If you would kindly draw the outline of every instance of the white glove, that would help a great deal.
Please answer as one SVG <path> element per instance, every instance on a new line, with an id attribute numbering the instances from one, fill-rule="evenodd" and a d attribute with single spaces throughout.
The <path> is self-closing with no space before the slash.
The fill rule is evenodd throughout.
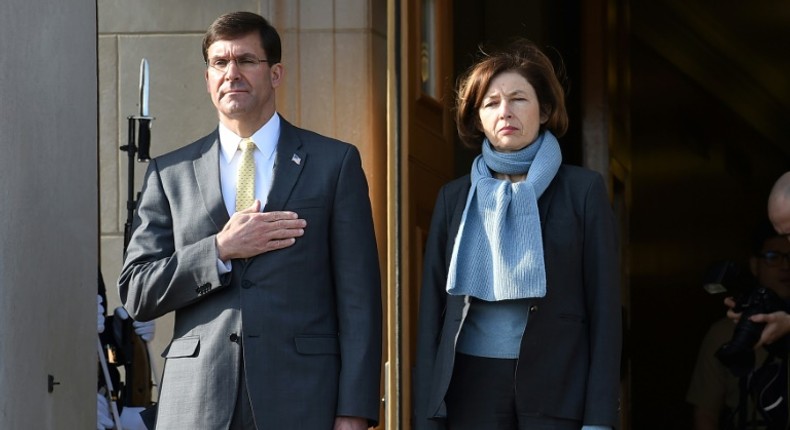
<path id="1" fill-rule="evenodd" d="M 104 316 L 105 309 L 102 304 L 103 300 L 101 295 L 97 295 L 98 311 L 97 319 L 97 323 L 98 333 L 103 333 L 105 326 L 105 314 Z"/>
<path id="2" fill-rule="evenodd" d="M 152 319 L 152 321 L 143 322 L 135 321 L 133 322 L 133 326 L 136 334 L 142 338 L 145 342 L 149 342 L 153 340 L 155 333 L 155 323 Z"/>
<path id="3" fill-rule="evenodd" d="M 139 414 L 145 409 L 142 407 L 133 407 L 127 406 L 123 408 L 120 418 L 121 424 L 123 430 L 147 430 L 147 428 L 143 422 L 142 418 Z"/>
<path id="4" fill-rule="evenodd" d="M 153 320 L 145 322 L 135 321 L 134 320 L 133 325 L 135 333 L 142 338 L 145 342 L 149 342 L 153 340 L 155 333 L 155 323 Z M 122 307 L 117 307 L 115 310 L 115 315 L 124 320 L 129 318 L 128 312 Z"/>
<path id="5" fill-rule="evenodd" d="M 129 315 L 127 311 L 121 305 L 114 310 L 114 314 L 118 317 L 123 320 L 129 319 Z"/>
<path id="6" fill-rule="evenodd" d="M 114 423 L 113 419 L 111 415 L 109 403 L 106 397 L 102 393 L 97 393 L 97 430 L 113 429 Z"/>

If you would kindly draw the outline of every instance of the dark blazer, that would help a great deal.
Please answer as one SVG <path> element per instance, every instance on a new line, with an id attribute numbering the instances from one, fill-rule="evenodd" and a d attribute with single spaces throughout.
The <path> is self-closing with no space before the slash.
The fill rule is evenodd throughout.
<path id="1" fill-rule="evenodd" d="M 378 421 L 380 390 L 381 324 L 381 281 L 367 184 L 356 147 L 298 128 L 282 120 L 273 183 L 264 211 L 292 210 L 307 222 L 304 235 L 293 246 L 244 260 L 232 260 L 232 272 L 218 276 L 215 236 L 230 219 L 220 191 L 218 131 L 189 145 L 152 160 L 146 174 L 119 283 L 120 298 L 133 318 L 146 321 L 175 310 L 174 338 L 163 354 L 166 359 L 158 406 L 157 427 L 165 429 L 225 429 L 229 426 L 239 387 L 240 367 L 243 363 L 254 416 L 260 428 L 299 429 L 331 429 L 336 415 L 367 417 L 372 424 Z"/>
<path id="2" fill-rule="evenodd" d="M 538 202 L 541 219 L 547 281 L 546 297 L 530 299 L 530 316 L 522 339 L 515 383 L 520 410 L 540 416 L 576 420 L 584 424 L 616 426 L 618 422 L 619 374 L 621 342 L 621 318 L 618 255 L 614 219 L 602 178 L 599 174 L 579 167 L 563 165 Z M 454 346 L 457 332 L 461 329 L 467 297 L 447 295 L 446 282 L 453 245 L 470 186 L 468 175 L 443 186 L 438 195 L 426 247 L 419 307 L 418 339 L 415 381 L 415 429 L 443 429 L 446 410 L 444 399 L 451 379 L 455 354 Z"/>

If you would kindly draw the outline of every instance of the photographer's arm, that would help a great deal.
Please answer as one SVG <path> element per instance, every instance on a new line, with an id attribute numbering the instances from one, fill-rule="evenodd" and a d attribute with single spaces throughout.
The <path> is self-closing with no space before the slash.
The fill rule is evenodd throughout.
<path id="1" fill-rule="evenodd" d="M 755 349 L 767 344 L 772 344 L 790 333 L 790 315 L 784 311 L 778 311 L 768 314 L 757 314 L 750 317 L 750 320 L 757 323 L 766 323 L 761 335 L 760 339 L 755 346 Z"/>
<path id="2" fill-rule="evenodd" d="M 757 323 L 766 323 L 759 340 L 755 345 L 755 349 L 759 348 L 765 345 L 773 343 L 790 333 L 790 314 L 783 311 L 778 311 L 768 314 L 756 314 L 751 317 L 750 320 Z M 734 298 L 728 297 L 723 301 L 728 308 L 727 317 L 737 323 L 741 314 L 733 311 L 735 304 Z"/>
<path id="3" fill-rule="evenodd" d="M 719 429 L 718 418 L 718 414 L 714 413 L 706 408 L 699 406 L 694 407 L 694 430 L 715 430 Z"/>
<path id="4" fill-rule="evenodd" d="M 728 308 L 726 316 L 731 320 L 732 320 L 734 324 L 738 322 L 742 313 L 734 312 L 733 308 L 737 305 L 733 297 L 727 297 L 724 299 L 724 303 Z"/>

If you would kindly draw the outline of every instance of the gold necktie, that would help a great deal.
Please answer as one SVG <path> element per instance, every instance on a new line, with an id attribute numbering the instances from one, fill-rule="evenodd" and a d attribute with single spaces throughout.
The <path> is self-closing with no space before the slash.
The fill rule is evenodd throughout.
<path id="1" fill-rule="evenodd" d="M 238 171 L 236 195 L 236 211 L 242 210 L 252 205 L 255 199 L 255 165 L 253 155 L 255 147 L 254 142 L 250 139 L 244 138 L 241 142 L 239 146 L 242 150 L 242 156 Z"/>

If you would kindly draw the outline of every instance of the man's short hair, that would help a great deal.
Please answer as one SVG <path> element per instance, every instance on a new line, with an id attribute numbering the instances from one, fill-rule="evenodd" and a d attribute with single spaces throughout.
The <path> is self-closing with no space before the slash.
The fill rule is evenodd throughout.
<path id="1" fill-rule="evenodd" d="M 254 32 L 258 32 L 261 40 L 261 45 L 267 55 L 265 59 L 270 65 L 280 63 L 282 55 L 281 41 L 277 30 L 263 17 L 255 13 L 243 11 L 238 11 L 225 14 L 217 18 L 209 27 L 204 37 L 202 47 L 204 61 L 208 61 L 207 50 L 215 42 L 221 40 L 231 40 L 243 37 Z"/>

